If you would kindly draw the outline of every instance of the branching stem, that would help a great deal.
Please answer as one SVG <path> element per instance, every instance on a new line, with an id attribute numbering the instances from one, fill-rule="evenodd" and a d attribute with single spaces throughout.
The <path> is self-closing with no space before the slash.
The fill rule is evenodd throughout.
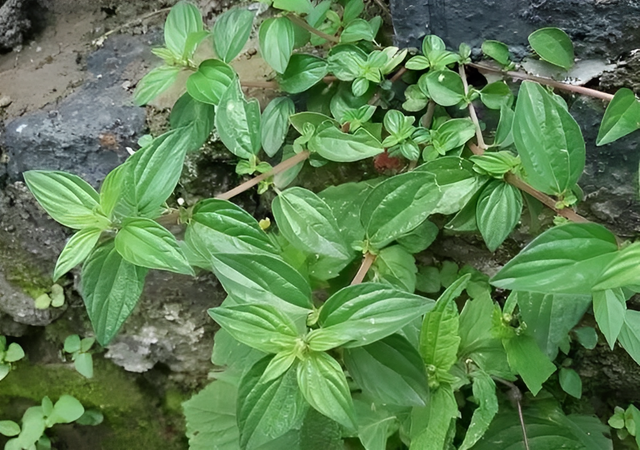
<path id="1" fill-rule="evenodd" d="M 288 14 L 287 16 L 293 23 L 310 32 L 311 33 L 316 35 L 331 42 L 338 43 L 341 41 L 336 37 L 323 32 L 311 26 L 304 20 L 294 14 Z"/>
<path id="2" fill-rule="evenodd" d="M 375 261 L 376 257 L 374 254 L 367 252 L 364 256 L 362 260 L 361 266 L 353 279 L 350 285 L 356 285 L 362 283 L 367 273 Z"/>
<path id="3" fill-rule="evenodd" d="M 130 21 L 116 27 L 100 36 L 92 41 L 93 46 L 94 45 L 100 46 L 108 36 L 117 32 L 122 29 L 157 15 L 170 11 L 172 7 L 169 7 L 147 13 L 136 18 Z"/>
<path id="4" fill-rule="evenodd" d="M 479 149 L 480 149 L 482 154 L 487 147 L 484 141 L 479 121 L 474 107 L 471 101 L 468 105 L 468 109 L 470 117 L 475 126 L 476 132 L 476 137 Z M 459 64 L 459 73 L 462 80 L 466 96 L 469 92 L 469 87 L 464 66 L 463 64 Z"/>

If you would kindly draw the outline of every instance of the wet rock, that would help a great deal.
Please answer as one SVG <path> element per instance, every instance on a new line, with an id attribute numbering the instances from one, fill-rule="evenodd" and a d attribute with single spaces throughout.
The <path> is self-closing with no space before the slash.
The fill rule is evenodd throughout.
<path id="1" fill-rule="evenodd" d="M 435 34 L 443 38 L 448 45 L 456 49 L 462 41 L 478 48 L 484 39 L 495 39 L 505 42 L 518 54 L 522 54 L 527 45 L 527 36 L 536 29 L 551 26 L 563 28 L 573 40 L 579 57 L 597 57 L 616 56 L 640 47 L 640 31 L 637 26 L 637 18 L 640 11 L 640 4 L 631 0 L 515 0 L 484 0 L 473 2 L 462 0 L 390 0 L 397 43 L 401 46 L 419 47 L 421 37 L 427 34 Z"/>

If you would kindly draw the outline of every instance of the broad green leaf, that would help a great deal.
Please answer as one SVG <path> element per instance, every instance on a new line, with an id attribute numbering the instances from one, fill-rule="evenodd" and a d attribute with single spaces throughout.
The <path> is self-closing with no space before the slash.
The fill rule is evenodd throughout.
<path id="1" fill-rule="evenodd" d="M 364 393 L 378 400 L 382 403 L 403 406 L 425 406 L 429 398 L 428 382 L 424 364 L 418 352 L 404 337 L 394 334 L 376 342 L 362 347 L 345 349 L 344 356 L 344 363 L 349 373 Z"/>
<path id="2" fill-rule="evenodd" d="M 503 339 L 503 344 L 506 351 L 508 360 L 511 367 L 523 380 L 526 385 L 534 396 L 538 394 L 541 389 L 544 382 L 556 371 L 556 367 L 541 350 L 533 337 L 526 335 L 520 335 L 507 339 Z"/>
<path id="3" fill-rule="evenodd" d="M 509 106 L 513 95 L 508 85 L 503 81 L 498 81 L 489 84 L 482 88 L 480 95 L 481 101 L 490 109 L 500 110 L 504 106 Z"/>
<path id="4" fill-rule="evenodd" d="M 355 412 L 348 384 L 343 371 L 338 362 L 326 353 L 322 352 L 311 352 L 298 364 L 297 373 L 298 386 L 307 401 L 314 409 L 351 430 L 356 429 Z"/>
<path id="5" fill-rule="evenodd" d="M 508 147 L 512 145 L 514 141 L 512 131 L 515 114 L 511 108 L 503 105 L 500 110 L 500 119 L 496 130 L 495 139 L 493 145 L 502 148 Z"/>
<path id="6" fill-rule="evenodd" d="M 195 99 L 201 102 L 209 104 L 218 105 L 221 98 L 237 77 L 236 73 L 232 67 L 222 61 L 213 59 L 202 61 L 197 72 L 193 73 L 187 80 L 186 84 L 187 92 Z"/>
<path id="7" fill-rule="evenodd" d="M 267 18 L 261 25 L 259 31 L 259 40 L 260 52 L 264 60 L 278 73 L 285 73 L 288 66 L 295 43 L 295 30 L 291 21 L 286 17 Z"/>
<path id="8" fill-rule="evenodd" d="M 284 350 L 290 350 L 295 346 L 299 333 L 297 327 L 287 315 L 270 305 L 254 305 L 244 304 L 240 305 L 208 309 L 209 314 L 219 325 L 241 343 L 266 353 L 277 353 Z"/>
<path id="9" fill-rule="evenodd" d="M 412 413 L 411 432 L 411 441 L 410 450 L 438 450 L 446 448 L 445 444 L 452 420 L 457 418 L 459 414 L 458 407 L 452 388 L 447 385 L 443 385 L 432 392 L 429 404 L 423 408 L 414 408 Z"/>
<path id="10" fill-rule="evenodd" d="M 522 195 L 519 189 L 503 181 L 495 180 L 485 186 L 482 191 L 478 200 L 476 212 L 476 219 L 478 228 L 482 235 L 489 250 L 493 252 L 497 249 L 513 230 L 519 221 L 522 213 Z"/>
<path id="11" fill-rule="evenodd" d="M 294 12 L 302 14 L 308 14 L 312 11 L 313 6 L 309 0 L 274 0 L 273 5 L 274 8 L 281 9 L 287 11 Z"/>
<path id="12" fill-rule="evenodd" d="M 206 142 L 214 127 L 215 109 L 213 105 L 201 102 L 192 98 L 188 93 L 184 93 L 178 100 L 172 108 L 169 120 L 172 129 L 184 127 L 188 127 L 191 137 L 190 151 L 194 151 L 200 148 Z"/>
<path id="13" fill-rule="evenodd" d="M 68 353 L 75 353 L 80 351 L 81 349 L 81 341 L 79 336 L 75 334 L 67 337 L 64 342 L 64 351 Z"/>
<path id="14" fill-rule="evenodd" d="M 81 353 L 76 356 L 74 362 L 74 367 L 80 374 L 86 378 L 93 378 L 93 361 L 91 353 Z"/>
<path id="15" fill-rule="evenodd" d="M 98 342 L 105 347 L 113 339 L 124 322 L 134 309 L 141 294 L 147 269 L 132 264 L 124 260 L 116 250 L 113 241 L 108 241 L 96 248 L 89 256 L 82 268 L 81 289 L 89 317 L 93 326 Z"/>
<path id="16" fill-rule="evenodd" d="M 591 304 L 591 297 L 587 295 L 565 294 L 543 294 L 527 292 L 517 292 L 517 300 L 522 320 L 527 324 L 526 334 L 533 336 L 536 340 L 540 349 L 545 353 L 550 360 L 554 360 L 558 353 L 558 348 L 562 342 L 566 341 L 569 333 L 579 322 Z"/>
<path id="17" fill-rule="evenodd" d="M 14 447 L 17 449 L 31 449 L 44 433 L 46 425 L 42 407 L 35 406 L 27 409 L 22 418 L 22 429 L 17 439 L 19 446 Z"/>
<path id="18" fill-rule="evenodd" d="M 289 130 L 289 117 L 295 113 L 295 106 L 292 100 L 287 97 L 280 97 L 271 101 L 264 110 L 262 115 L 261 130 L 261 141 L 263 149 L 268 156 L 273 157 L 282 146 Z"/>
<path id="19" fill-rule="evenodd" d="M 603 268 L 617 255 L 616 237 L 601 225 L 589 223 L 569 224 L 554 227 L 537 237 L 514 258 L 510 261 L 492 278 L 491 283 L 497 287 L 514 290 L 547 293 L 590 294 L 593 286 L 597 281 Z"/>
<path id="20" fill-rule="evenodd" d="M 443 155 L 451 150 L 458 149 L 469 141 L 475 134 L 475 125 L 468 119 L 452 119 L 445 122 L 432 132 L 431 139 L 431 144 L 439 154 Z"/>
<path id="21" fill-rule="evenodd" d="M 593 288 L 597 290 L 613 289 L 640 284 L 640 274 L 638 270 L 638 263 L 640 256 L 640 243 L 633 243 L 615 254 L 612 260 L 604 268 Z"/>
<path id="22" fill-rule="evenodd" d="M 487 56 L 493 59 L 503 66 L 508 66 L 510 63 L 509 49 L 508 49 L 507 45 L 499 41 L 491 40 L 487 40 L 482 43 L 482 52 Z"/>
<path id="23" fill-rule="evenodd" d="M 347 24 L 354 20 L 360 16 L 364 10 L 364 4 L 363 0 L 348 0 L 345 5 L 343 15 L 342 17 L 343 23 Z"/>
<path id="24" fill-rule="evenodd" d="M 104 213 L 113 221 L 118 221 L 125 217 L 136 215 L 136 192 L 135 181 L 133 177 L 133 169 L 132 165 L 125 162 L 114 169 L 105 177 L 100 189 L 100 205 Z"/>
<path id="25" fill-rule="evenodd" d="M 410 232 L 396 239 L 396 242 L 411 254 L 418 253 L 428 248 L 435 240 L 440 231 L 437 225 L 426 219 L 422 224 Z"/>
<path id="26" fill-rule="evenodd" d="M 614 141 L 636 130 L 640 127 L 640 103 L 636 98 L 634 92 L 627 88 L 622 88 L 616 91 L 614 97 L 608 105 L 601 123 L 596 142 L 598 146 L 605 145 Z"/>
<path id="27" fill-rule="evenodd" d="M 618 337 L 618 341 L 622 346 L 637 363 L 640 364 L 640 312 L 633 310 L 627 310 L 622 328 Z"/>
<path id="28" fill-rule="evenodd" d="M 147 268 L 165 270 L 181 274 L 194 275 L 193 270 L 186 259 L 175 238 L 168 230 L 153 220 L 145 218 L 128 218 L 123 221 L 122 226 L 115 238 L 115 248 L 125 260 L 132 264 Z"/>
<path id="29" fill-rule="evenodd" d="M 242 99 L 236 99 L 224 94 L 216 110 L 215 123 L 220 139 L 230 152 L 243 159 L 249 159 L 253 156 L 258 154 L 261 146 L 261 123 L 260 106 L 256 98 L 249 101 Z"/>
<path id="30" fill-rule="evenodd" d="M 534 51 L 544 60 L 567 70 L 573 66 L 574 60 L 574 55 L 573 44 L 568 36 L 563 30 L 553 27 L 549 27 L 537 30 L 529 35 L 528 40 Z"/>
<path id="31" fill-rule="evenodd" d="M 131 165 L 132 178 L 135 184 L 135 204 L 137 205 L 138 215 L 154 218 L 160 215 L 160 207 L 173 192 L 182 172 L 182 167 L 186 154 L 191 148 L 191 135 L 187 129 L 177 129 L 166 133 L 156 139 L 149 145 L 139 150 L 127 160 L 126 164 Z"/>
<path id="32" fill-rule="evenodd" d="M 580 399 L 582 395 L 582 383 L 581 379 L 579 375 L 575 370 L 568 368 L 561 367 L 559 373 L 559 381 L 562 388 L 565 392 L 574 397 Z"/>
<path id="33" fill-rule="evenodd" d="M 177 79 L 180 73 L 183 69 L 178 66 L 171 66 L 163 65 L 152 70 L 143 77 L 137 84 L 134 93 L 134 100 L 137 106 L 141 106 L 150 102 L 156 97 L 168 89 Z"/>
<path id="34" fill-rule="evenodd" d="M 346 25 L 340 35 L 340 43 L 355 43 L 361 40 L 372 42 L 375 38 L 375 31 L 367 21 L 363 19 L 357 18 Z"/>
<path id="35" fill-rule="evenodd" d="M 372 343 L 396 332 L 406 325 L 433 308 L 433 300 L 394 289 L 384 285 L 372 283 L 364 283 L 344 288 L 331 296 L 325 303 L 320 311 L 319 322 L 322 328 L 311 333 L 308 339 L 309 344 L 314 350 L 324 351 L 342 344 L 348 348 L 356 347 Z M 324 339 L 339 341 L 334 345 L 324 345 Z"/>
<path id="36" fill-rule="evenodd" d="M 311 191 L 297 187 L 286 189 L 272 202 L 272 211 L 282 235 L 297 248 L 313 256 L 311 262 L 310 274 L 318 279 L 325 280 L 336 277 L 340 272 L 353 258 L 353 252 L 340 233 L 337 223 L 330 208 L 324 201 Z"/>
<path id="37" fill-rule="evenodd" d="M 371 191 L 361 207 L 360 216 L 362 224 L 366 231 L 366 236 L 373 248 L 382 248 L 397 238 L 416 228 L 430 215 L 440 202 L 441 195 L 436 186 L 435 177 L 430 173 L 415 171 L 392 177 L 379 184 Z"/>
<path id="38" fill-rule="evenodd" d="M 227 371 L 235 373 L 241 373 L 253 366 L 256 362 L 264 357 L 265 353 L 252 348 L 238 341 L 223 329 L 216 331 L 211 361 L 215 366 L 226 367 Z"/>
<path id="39" fill-rule="evenodd" d="M 75 398 L 69 395 L 62 395 L 54 405 L 52 414 L 48 415 L 46 422 L 48 428 L 55 424 L 62 423 L 70 423 L 80 418 L 84 412 L 84 408 L 80 402 Z"/>
<path id="40" fill-rule="evenodd" d="M 513 137 L 526 174 L 526 180 L 535 188 L 547 194 L 562 195 L 570 191 L 580 178 L 585 165 L 585 143 L 579 126 L 566 109 L 561 105 L 539 84 L 525 80 L 521 85 L 517 100 L 513 125 Z"/>
<path id="41" fill-rule="evenodd" d="M 292 125 L 298 133 L 303 134 L 305 133 L 304 129 L 306 124 L 308 124 L 315 128 L 317 128 L 324 123 L 329 122 L 336 127 L 340 127 L 340 124 L 329 116 L 320 113 L 314 112 L 308 112 L 308 111 L 291 115 L 289 119 Z"/>
<path id="42" fill-rule="evenodd" d="M 474 398 L 478 404 L 478 407 L 473 414 L 463 442 L 458 450 L 467 450 L 473 447 L 483 436 L 489 427 L 498 410 L 498 400 L 496 396 L 496 385 L 492 378 L 486 373 L 482 371 L 476 371 L 471 374 L 473 382 L 472 389 Z"/>
<path id="43" fill-rule="evenodd" d="M 212 30 L 214 50 L 220 59 L 226 63 L 228 63 L 238 56 L 249 38 L 251 31 L 255 14 L 247 9 L 241 8 L 235 8 L 225 12 L 217 18 Z"/>
<path id="44" fill-rule="evenodd" d="M 182 55 L 187 42 L 188 37 L 190 33 L 198 32 L 203 30 L 203 22 L 201 14 L 197 7 L 190 3 L 182 1 L 171 8 L 164 27 L 164 37 L 167 48 L 177 55 Z"/>
<path id="45" fill-rule="evenodd" d="M 400 413 L 396 408 L 388 408 L 387 405 L 382 405 L 364 396 L 359 396 L 353 399 L 356 412 L 358 429 L 358 438 L 366 450 L 386 450 L 388 437 L 399 427 Z"/>
<path id="46" fill-rule="evenodd" d="M 0 423 L 0 434 L 9 437 L 17 436 L 20 432 L 20 426 L 16 423 L 12 421 L 8 420 L 2 420 Z"/>
<path id="47" fill-rule="evenodd" d="M 372 267 L 374 282 L 386 283 L 392 286 L 410 293 L 415 291 L 417 270 L 415 259 L 405 248 L 399 245 L 393 245 L 380 250 Z"/>
<path id="48" fill-rule="evenodd" d="M 335 186 L 331 186 L 317 194 L 331 209 L 336 220 L 341 234 L 349 244 L 364 239 L 365 231 L 360 221 L 360 213 L 361 206 L 370 192 L 376 184 L 376 180 L 370 180 L 357 183 L 350 182 Z"/>
<path id="49" fill-rule="evenodd" d="M 627 309 L 626 304 L 626 298 L 621 288 L 609 289 L 602 291 L 593 291 L 593 310 L 596 321 L 600 330 L 605 337 L 612 351 L 623 326 L 625 319 Z"/>
<path id="50" fill-rule="evenodd" d="M 485 173 L 496 178 L 502 178 L 507 173 L 518 167 L 520 164 L 520 160 L 509 151 L 499 151 L 495 152 L 485 152 L 483 155 L 470 157 L 470 159 L 475 165 L 473 169 L 480 173 Z"/>
<path id="51" fill-rule="evenodd" d="M 53 276 L 53 280 L 57 280 L 73 268 L 84 261 L 98 241 L 102 231 L 97 228 L 84 228 L 72 236 L 65 246 L 57 261 Z"/>
<path id="52" fill-rule="evenodd" d="M 240 449 L 253 449 L 278 438 L 294 428 L 301 426 L 308 407 L 297 385 L 296 369 L 292 368 L 276 379 L 266 382 L 260 379 L 272 359 L 271 357 L 265 357 L 252 366 L 248 372 L 243 375 L 238 390 L 238 402 L 237 417 L 240 434 Z"/>
<path id="53" fill-rule="evenodd" d="M 589 350 L 593 350 L 596 346 L 598 342 L 598 335 L 596 331 L 593 327 L 586 326 L 586 327 L 577 328 L 572 331 L 574 334 L 577 341 L 585 348 Z"/>
<path id="54" fill-rule="evenodd" d="M 465 96 L 464 86 L 461 78 L 458 74 L 450 70 L 446 69 L 445 70 L 429 71 L 426 77 L 426 82 L 429 95 L 433 101 L 442 106 L 453 106 L 461 102 Z"/>
<path id="55" fill-rule="evenodd" d="M 273 176 L 273 182 L 275 187 L 282 190 L 289 186 L 297 177 L 300 172 L 305 165 L 305 161 L 300 161 L 292 167 L 277 174 Z M 286 145 L 283 149 L 281 156 L 281 163 L 296 155 L 292 145 Z"/>
<path id="56" fill-rule="evenodd" d="M 52 218 L 63 225 L 73 229 L 92 228 L 106 229 L 110 225 L 109 220 L 99 211 L 99 195 L 90 185 L 76 175 L 58 171 L 31 170 L 23 173 L 26 184 L 38 202 Z"/>
<path id="57" fill-rule="evenodd" d="M 277 78 L 281 89 L 288 93 L 293 94 L 304 92 L 314 86 L 326 76 L 328 72 L 328 64 L 326 60 L 312 55 L 302 54 L 295 54 L 290 57 L 288 65 L 285 71 Z"/>
<path id="58" fill-rule="evenodd" d="M 6 352 L 4 355 L 4 362 L 9 362 L 7 363 L 15 362 L 25 357 L 24 351 L 20 345 L 14 342 L 10 344 L 7 348 Z"/>
<path id="59" fill-rule="evenodd" d="M 313 136 L 307 145 L 309 149 L 330 161 L 339 162 L 353 162 L 372 157 L 382 153 L 384 149 L 380 141 L 363 128 L 360 128 L 353 134 L 346 133 L 337 128 L 331 126 L 322 130 Z"/>

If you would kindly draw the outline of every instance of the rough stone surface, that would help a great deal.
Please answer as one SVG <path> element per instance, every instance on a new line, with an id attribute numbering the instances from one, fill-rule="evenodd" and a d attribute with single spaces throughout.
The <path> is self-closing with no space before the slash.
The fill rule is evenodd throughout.
<path id="1" fill-rule="evenodd" d="M 29 32 L 32 24 L 28 16 L 28 9 L 35 6 L 36 2 L 31 0 L 0 0 L 0 50 L 9 50 L 21 44 L 25 34 Z"/>
<path id="2" fill-rule="evenodd" d="M 574 41 L 577 55 L 581 57 L 614 57 L 640 47 L 640 31 L 637 26 L 640 13 L 640 4 L 633 0 L 485 0 L 471 2 L 464 0 L 390 0 L 397 43 L 402 46 L 419 47 L 421 38 L 427 34 L 435 34 L 443 38 L 448 45 L 456 49 L 462 41 L 478 48 L 484 39 L 495 39 L 505 42 L 519 55 L 527 45 L 527 37 L 533 30 L 547 26 L 554 26 L 564 29 Z"/>

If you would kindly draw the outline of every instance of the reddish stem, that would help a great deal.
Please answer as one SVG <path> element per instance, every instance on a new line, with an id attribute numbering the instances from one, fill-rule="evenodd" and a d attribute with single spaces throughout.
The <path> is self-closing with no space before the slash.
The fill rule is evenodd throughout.
<path id="1" fill-rule="evenodd" d="M 350 285 L 356 285 L 362 283 L 368 271 L 372 265 L 375 261 L 376 257 L 374 254 L 367 252 L 364 256 L 360 267 L 358 271 L 352 281 Z"/>

